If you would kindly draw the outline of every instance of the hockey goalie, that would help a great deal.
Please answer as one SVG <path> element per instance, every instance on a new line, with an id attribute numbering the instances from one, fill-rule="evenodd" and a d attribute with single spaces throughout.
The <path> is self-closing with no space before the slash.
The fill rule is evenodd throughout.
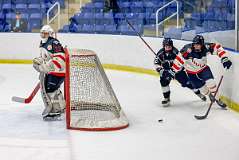
<path id="1" fill-rule="evenodd" d="M 65 53 L 63 48 L 59 41 L 53 36 L 54 32 L 50 25 L 45 25 L 41 28 L 40 33 L 41 40 L 40 45 L 40 56 L 33 59 L 33 66 L 36 71 L 40 73 L 39 80 L 40 78 L 41 89 L 41 93 L 45 108 L 44 109 L 42 113 L 43 120 L 48 121 L 55 120 L 59 120 L 61 116 L 61 113 L 63 113 L 65 109 L 65 101 L 62 93 L 60 89 L 61 84 L 64 82 L 65 74 Z"/>

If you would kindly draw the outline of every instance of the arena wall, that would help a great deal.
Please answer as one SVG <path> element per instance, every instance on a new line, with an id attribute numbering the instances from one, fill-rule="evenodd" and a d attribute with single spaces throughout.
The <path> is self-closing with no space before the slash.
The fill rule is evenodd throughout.
<path id="1" fill-rule="evenodd" d="M 68 33 L 66 34 L 58 34 L 57 36 L 63 45 L 69 48 L 73 48 L 88 49 L 95 51 L 98 55 L 105 68 L 128 71 L 155 75 L 159 75 L 154 71 L 153 59 L 154 61 L 154 55 L 147 47 L 138 36 L 133 36 L 109 35 L 86 34 L 72 34 Z M 1 50 L 0 55 L 0 63 L 31 63 L 32 58 L 39 56 L 39 44 L 40 38 L 38 33 L 0 33 L 0 37 L 1 41 L 0 46 Z M 235 52 L 227 50 L 233 63 L 233 68 L 229 71 L 225 72 L 223 68 L 219 58 L 216 56 L 208 56 L 208 62 L 212 69 L 214 73 L 216 79 L 219 79 L 221 75 L 225 75 L 221 89 L 224 99 L 230 107 L 238 111 L 239 111 L 239 90 L 238 92 L 239 84 L 239 75 L 235 74 L 239 72 L 239 55 Z M 147 42 L 152 48 L 155 52 L 158 51 L 161 46 L 162 42 L 162 38 L 144 37 Z M 175 46 L 180 49 L 184 44 L 188 43 L 188 41 L 175 40 L 174 43 Z"/>

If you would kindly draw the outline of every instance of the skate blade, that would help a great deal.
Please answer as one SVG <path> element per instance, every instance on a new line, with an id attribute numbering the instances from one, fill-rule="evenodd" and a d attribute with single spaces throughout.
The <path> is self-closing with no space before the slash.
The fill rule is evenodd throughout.
<path id="1" fill-rule="evenodd" d="M 62 121 L 63 119 L 61 116 L 61 115 L 57 116 L 49 116 L 43 117 L 43 120 L 46 121 Z"/>
<path id="2" fill-rule="evenodd" d="M 170 105 L 170 103 L 166 103 L 168 104 L 162 104 L 163 107 L 169 107 Z"/>
<path id="3" fill-rule="evenodd" d="M 223 110 L 227 110 L 227 106 L 226 105 L 224 106 L 221 105 L 216 102 L 217 106 Z"/>
<path id="4" fill-rule="evenodd" d="M 223 110 L 228 110 L 227 107 L 222 107 L 218 106 Z"/>

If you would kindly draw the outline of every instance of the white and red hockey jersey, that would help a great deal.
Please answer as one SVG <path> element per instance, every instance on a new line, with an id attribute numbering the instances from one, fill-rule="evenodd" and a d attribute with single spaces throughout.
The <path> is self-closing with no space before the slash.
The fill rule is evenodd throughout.
<path id="1" fill-rule="evenodd" d="M 48 75 L 49 74 L 57 76 L 64 77 L 65 75 L 65 54 L 64 50 L 62 46 L 58 40 L 52 37 L 49 37 L 46 43 L 41 43 L 40 46 L 40 55 L 44 60 L 49 69 Z"/>
<path id="2" fill-rule="evenodd" d="M 227 57 L 227 54 L 220 44 L 214 43 L 205 43 L 205 44 L 203 47 L 201 52 L 194 52 L 192 48 L 192 44 L 188 44 L 183 47 L 180 52 L 175 59 L 172 67 L 175 72 L 177 72 L 181 70 L 184 67 L 187 73 L 194 74 L 196 74 L 202 71 L 207 67 L 208 67 L 207 62 L 207 55 L 211 54 L 216 55 L 218 55 L 220 58 Z"/>

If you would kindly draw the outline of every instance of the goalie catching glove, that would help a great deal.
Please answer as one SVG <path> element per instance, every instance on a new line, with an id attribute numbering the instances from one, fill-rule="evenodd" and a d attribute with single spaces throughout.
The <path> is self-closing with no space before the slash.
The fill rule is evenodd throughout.
<path id="1" fill-rule="evenodd" d="M 33 66 L 35 70 L 41 73 L 47 73 L 51 71 L 54 71 L 54 67 L 53 64 L 52 64 L 45 62 L 43 58 L 39 57 L 35 58 L 33 60 Z"/>

